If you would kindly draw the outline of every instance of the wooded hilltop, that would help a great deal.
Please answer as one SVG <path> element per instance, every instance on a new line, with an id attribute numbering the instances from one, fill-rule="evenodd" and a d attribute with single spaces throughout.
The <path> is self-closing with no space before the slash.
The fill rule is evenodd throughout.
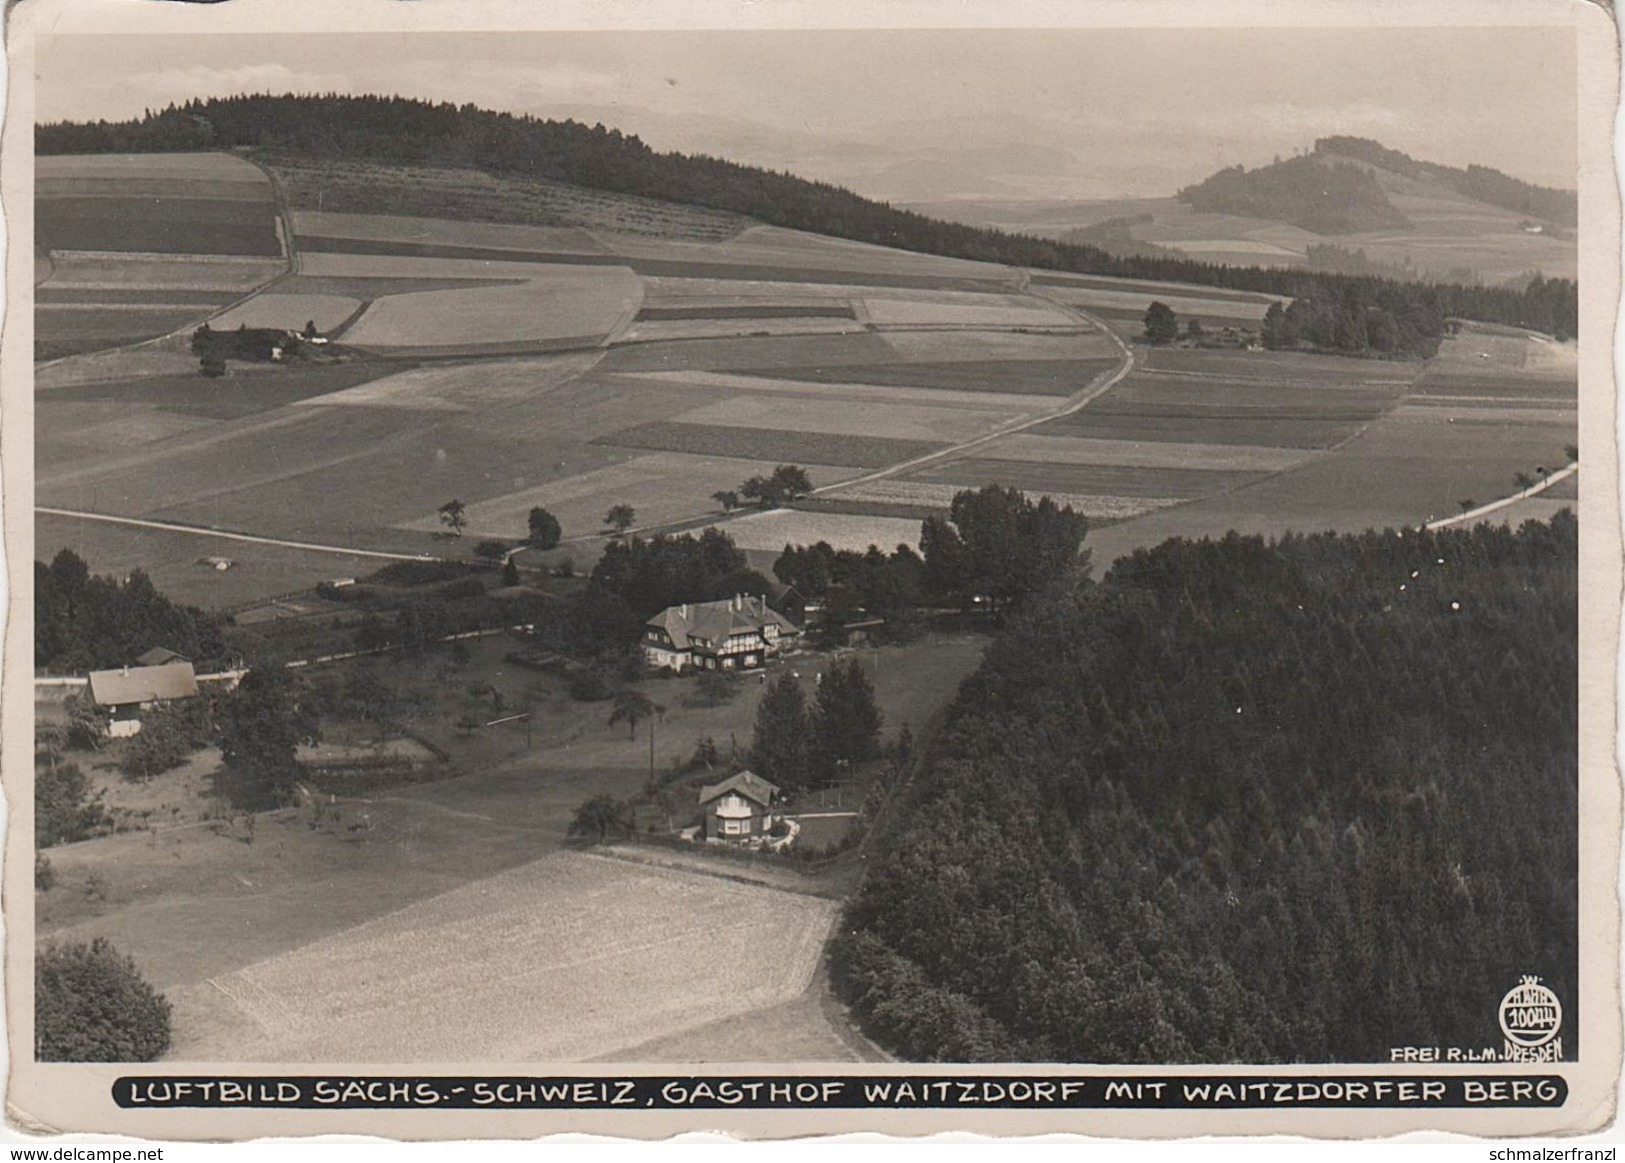
<path id="1" fill-rule="evenodd" d="M 1566 510 L 1547 524 L 1426 532 L 1175 540 L 1118 562 L 1098 586 L 1081 580 L 1023 605 L 966 685 L 915 781 L 913 797 L 849 907 L 832 953 L 832 979 L 873 1037 L 908 1060 L 1132 1063 L 1387 1061 L 1391 1046 L 1499 1046 L 1495 1006 L 1523 974 L 1538 974 L 1573 1017 L 1577 976 L 1577 520 Z M 1564 1054 L 1574 1053 L 1576 1023 L 1565 1021 Z"/>

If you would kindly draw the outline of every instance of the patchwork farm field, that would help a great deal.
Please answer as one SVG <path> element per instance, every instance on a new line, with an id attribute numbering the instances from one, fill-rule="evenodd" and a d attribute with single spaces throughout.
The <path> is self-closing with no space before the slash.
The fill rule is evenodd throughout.
<path id="1" fill-rule="evenodd" d="M 41 157 L 36 164 L 35 249 L 50 271 L 39 283 L 35 311 L 35 359 L 53 359 L 140 342 L 177 331 L 286 270 L 272 189 L 263 171 L 232 155 L 180 155 Z"/>
<path id="2" fill-rule="evenodd" d="M 1140 348 L 1130 373 L 1097 397 L 1089 393 L 1124 366 L 1124 346 L 1073 309 L 1138 313 L 1153 298 L 1226 317 L 1261 318 L 1267 296 L 1124 280 L 1033 274 L 1029 292 L 1022 272 L 738 224 L 727 237 L 657 237 L 582 219 L 468 221 L 461 212 L 361 214 L 341 201 L 317 211 L 307 200 L 292 216 L 303 247 L 299 272 L 218 316 L 218 322 L 336 330 L 349 363 L 238 374 L 208 384 L 153 350 L 86 357 L 48 368 L 39 413 L 39 496 L 43 504 L 397 552 L 447 552 L 436 510 L 454 496 L 466 506 L 471 534 L 517 540 L 535 504 L 562 517 L 566 539 L 595 544 L 610 505 L 632 505 L 640 529 L 718 521 L 759 552 L 802 538 L 858 546 L 915 540 L 919 515 L 943 509 L 957 489 L 996 482 L 1056 496 L 1113 529 L 1155 521 L 1230 519 L 1220 503 L 1288 489 L 1403 428 L 1408 445 L 1453 448 L 1461 431 L 1513 426 L 1529 434 L 1572 423 L 1572 364 L 1559 344 L 1542 346 L 1519 334 L 1474 334 L 1448 345 L 1429 366 L 1262 352 Z M 268 270 L 191 258 L 128 269 L 101 256 L 68 256 L 40 294 L 63 314 L 206 310 Z M 796 512 L 721 514 L 711 496 L 785 462 L 807 466 L 820 494 Z M 1490 473 L 1448 486 L 1491 494 Z M 1496 476 L 1512 474 L 1495 451 L 1499 430 L 1485 447 Z M 1357 509 L 1366 491 L 1344 483 L 1337 487 Z M 236 170 L 246 191 L 264 175 Z"/>

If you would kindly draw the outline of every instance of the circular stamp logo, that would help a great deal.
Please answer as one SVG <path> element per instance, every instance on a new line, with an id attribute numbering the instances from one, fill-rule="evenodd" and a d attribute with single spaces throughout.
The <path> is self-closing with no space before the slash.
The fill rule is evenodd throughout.
<path id="1" fill-rule="evenodd" d="M 1502 998 L 1498 1013 L 1500 1027 L 1509 1043 L 1524 1047 L 1536 1047 L 1544 1045 L 1556 1037 L 1561 1027 L 1562 1017 L 1561 1003 L 1553 991 L 1540 983 L 1537 976 L 1525 976 Z"/>

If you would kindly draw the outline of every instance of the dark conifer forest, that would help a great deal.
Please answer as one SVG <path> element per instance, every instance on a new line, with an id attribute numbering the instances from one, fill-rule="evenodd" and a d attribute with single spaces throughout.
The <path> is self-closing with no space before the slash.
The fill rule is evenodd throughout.
<path id="1" fill-rule="evenodd" d="M 833 980 L 874 1038 L 910 1060 L 1070 1060 L 1107 1063 L 1387 1061 L 1391 1046 L 1500 1046 L 1495 1007 L 1522 974 L 1538 974 L 1573 1015 L 1576 983 L 1577 521 L 1566 511 L 1546 524 L 1444 531 L 1172 541 L 1118 562 L 1099 585 L 1079 584 L 1023 603 L 961 694 L 848 913 L 832 953 Z M 1566 1019 L 1564 1053 L 1573 1055 L 1575 1022 Z"/>
<path id="2" fill-rule="evenodd" d="M 1228 266 L 1163 255 L 1111 254 L 1096 247 L 941 221 L 862 197 L 841 187 L 701 155 L 656 152 L 636 137 L 608 128 L 393 97 L 267 95 L 198 99 L 127 122 L 55 123 L 36 126 L 37 153 L 164 152 L 264 148 L 346 160 L 470 167 L 735 212 L 770 224 L 913 251 L 1054 271 L 1203 284 L 1313 301 L 1348 318 L 1341 350 L 1365 354 L 1366 314 L 1377 310 L 1393 318 L 1378 325 L 1383 335 L 1400 335 L 1395 353 L 1430 357 L 1450 316 L 1577 335 L 1577 294 L 1571 280 L 1541 280 L 1527 289 L 1391 281 L 1368 275 L 1334 275 L 1289 269 Z"/>

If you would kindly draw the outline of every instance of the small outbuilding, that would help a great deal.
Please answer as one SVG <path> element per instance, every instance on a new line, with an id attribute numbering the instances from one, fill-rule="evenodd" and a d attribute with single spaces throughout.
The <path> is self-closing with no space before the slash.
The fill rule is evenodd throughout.
<path id="1" fill-rule="evenodd" d="M 156 667 L 178 662 L 191 662 L 185 656 L 167 648 L 159 646 L 150 649 L 135 658 L 135 662 L 141 667 Z"/>
<path id="2" fill-rule="evenodd" d="M 702 787 L 699 796 L 699 803 L 704 815 L 703 835 L 707 842 L 744 842 L 765 837 L 778 818 L 774 809 L 780 794 L 780 787 L 746 769 L 719 783 Z"/>

